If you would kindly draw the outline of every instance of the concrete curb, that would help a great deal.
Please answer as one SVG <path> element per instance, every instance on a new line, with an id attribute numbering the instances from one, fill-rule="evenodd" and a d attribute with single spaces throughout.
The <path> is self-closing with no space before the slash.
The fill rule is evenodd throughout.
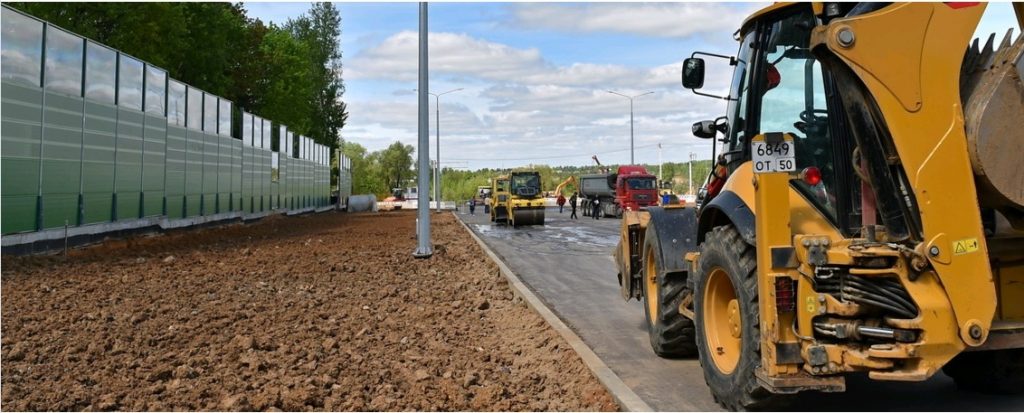
<path id="1" fill-rule="evenodd" d="M 453 216 L 473 238 L 490 258 L 498 267 L 517 295 L 524 299 L 530 308 L 536 312 L 555 330 L 565 339 L 595 376 L 606 388 L 623 411 L 653 411 L 653 409 L 625 384 L 596 354 L 592 349 L 538 298 L 501 259 L 497 256 L 475 232 L 453 212 Z"/>

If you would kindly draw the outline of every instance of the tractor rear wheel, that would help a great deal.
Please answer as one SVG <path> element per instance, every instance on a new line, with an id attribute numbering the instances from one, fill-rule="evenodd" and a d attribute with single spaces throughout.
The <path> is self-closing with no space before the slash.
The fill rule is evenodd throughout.
<path id="1" fill-rule="evenodd" d="M 642 287 L 644 299 L 644 309 L 652 349 L 659 357 L 683 357 L 696 355 L 696 345 L 694 341 L 694 321 L 681 314 L 679 309 L 685 298 L 691 294 L 686 285 L 686 273 L 663 272 L 663 264 L 660 260 L 658 241 L 653 224 L 648 227 L 644 243 L 642 273 Z"/>
<path id="2" fill-rule="evenodd" d="M 708 233 L 701 247 L 699 266 L 694 283 L 694 306 L 696 326 L 696 342 L 705 379 L 716 401 L 728 410 L 751 410 L 773 408 L 782 396 L 770 393 L 758 383 L 754 373 L 761 367 L 760 329 L 755 248 L 744 241 L 733 226 L 719 226 Z"/>
<path id="3" fill-rule="evenodd" d="M 1019 394 L 1024 393 L 1024 349 L 998 350 L 961 353 L 943 367 L 943 372 L 952 378 L 960 389 L 988 394 Z"/>

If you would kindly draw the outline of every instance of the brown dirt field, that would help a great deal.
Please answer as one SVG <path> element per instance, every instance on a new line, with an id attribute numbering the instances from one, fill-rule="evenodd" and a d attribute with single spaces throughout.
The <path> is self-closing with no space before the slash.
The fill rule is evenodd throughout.
<path id="1" fill-rule="evenodd" d="M 130 239 L 73 251 L 70 257 L 2 257 L 2 410 L 617 410 L 615 403 L 563 339 L 514 295 L 494 265 L 450 214 L 433 215 L 435 256 L 427 260 L 413 259 L 415 215 L 409 211 L 380 214 L 326 214 L 288 218 L 271 216 L 259 223 L 179 232 L 161 236 Z"/>

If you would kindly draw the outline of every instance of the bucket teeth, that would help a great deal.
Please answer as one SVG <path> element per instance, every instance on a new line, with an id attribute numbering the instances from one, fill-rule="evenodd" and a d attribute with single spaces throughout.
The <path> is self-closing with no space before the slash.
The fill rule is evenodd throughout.
<path id="1" fill-rule="evenodd" d="M 1008 148 L 1017 148 L 1024 137 L 1024 131 L 1020 127 L 1020 118 L 1024 110 L 1024 35 L 1016 35 L 1011 28 L 998 41 L 993 33 L 982 48 L 978 48 L 979 41 L 975 40 L 965 53 L 961 74 L 961 100 L 963 104 L 965 128 L 969 154 L 979 190 L 979 200 L 982 207 L 999 209 L 1015 228 L 1024 228 L 1024 190 L 1022 186 L 1024 169 L 1017 156 L 1007 151 Z"/>
<path id="2" fill-rule="evenodd" d="M 980 39 L 976 38 L 967 49 L 962 63 L 960 83 L 962 102 L 966 105 L 970 96 L 974 94 L 975 90 L 983 81 L 987 73 L 991 73 L 997 68 L 1008 63 L 1016 65 L 1017 72 L 1022 74 L 1021 49 L 1021 44 L 1024 40 L 1024 35 L 1018 35 L 1015 42 L 1012 28 L 1010 28 L 1000 41 L 998 47 L 994 47 L 996 39 L 996 33 L 991 33 L 983 47 L 978 48 Z"/>

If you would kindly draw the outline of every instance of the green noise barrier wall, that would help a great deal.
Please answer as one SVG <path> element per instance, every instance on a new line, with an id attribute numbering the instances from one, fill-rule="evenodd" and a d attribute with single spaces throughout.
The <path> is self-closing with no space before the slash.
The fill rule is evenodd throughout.
<path id="1" fill-rule="evenodd" d="M 0 44 L 3 53 L 0 71 L 0 165 L 2 169 L 0 225 L 5 247 L 14 243 L 53 239 L 67 228 L 86 235 L 163 223 L 173 226 L 185 226 L 215 220 L 261 215 L 271 211 L 290 212 L 326 206 L 329 193 L 329 171 L 322 147 L 288 131 L 286 127 L 243 111 L 231 102 L 170 78 L 162 69 L 2 5 Z M 322 152 L 318 163 L 312 161 L 310 144 Z"/>

